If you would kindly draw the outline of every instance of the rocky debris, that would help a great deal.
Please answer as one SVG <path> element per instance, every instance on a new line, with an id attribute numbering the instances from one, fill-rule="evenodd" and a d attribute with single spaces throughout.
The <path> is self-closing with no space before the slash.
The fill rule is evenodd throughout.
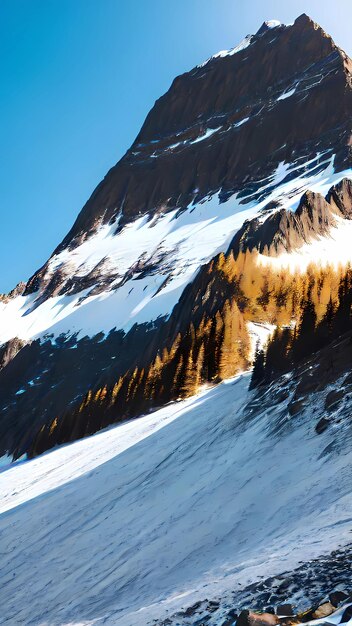
<path id="1" fill-rule="evenodd" d="M 184 613 L 185 617 L 189 617 L 194 615 L 201 606 L 203 604 L 200 602 L 196 602 L 195 604 L 189 607 L 188 608 Z"/>
<path id="2" fill-rule="evenodd" d="M 315 623 L 318 614 L 322 616 L 318 624 L 329 625 L 329 618 L 333 615 L 331 624 L 346 624 L 352 617 L 351 579 L 350 574 L 352 562 L 352 544 L 343 549 L 334 551 L 328 555 L 303 563 L 294 571 L 255 582 L 242 589 L 227 593 L 221 598 L 211 601 L 207 599 L 196 603 L 182 612 L 168 616 L 167 621 L 155 621 L 156 626 L 192 626 L 204 624 L 211 626 L 271 626 L 279 624 L 283 626 L 294 626 L 298 624 Z M 262 599 L 268 595 L 271 600 L 271 605 L 265 605 Z M 209 611 L 209 607 L 216 607 L 215 611 Z M 337 609 L 338 615 L 334 615 Z"/>

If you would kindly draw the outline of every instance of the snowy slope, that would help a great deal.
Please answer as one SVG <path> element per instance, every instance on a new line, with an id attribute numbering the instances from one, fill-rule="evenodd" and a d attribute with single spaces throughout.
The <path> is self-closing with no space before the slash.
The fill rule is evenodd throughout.
<path id="1" fill-rule="evenodd" d="M 312 399 L 310 411 L 291 420 L 281 404 L 245 414 L 242 408 L 251 395 L 247 392 L 248 376 L 241 376 L 214 389 L 204 390 L 198 397 L 168 406 L 155 413 L 54 451 L 32 461 L 18 464 L 0 474 L 2 513 L 0 517 L 0 541 L 2 548 L 0 587 L 1 623 L 13 626 L 100 624 L 119 626 L 143 626 L 199 599 L 210 598 L 267 574 L 272 575 L 349 541 L 352 512 L 350 493 L 351 477 L 349 466 L 350 433 L 346 421 L 317 436 L 312 418 L 323 400 L 318 394 Z"/>
<path id="2" fill-rule="evenodd" d="M 112 224 L 102 225 L 94 234 L 73 250 L 66 249 L 51 258 L 46 271 L 46 281 L 50 280 L 59 271 L 65 280 L 83 277 L 99 267 L 96 282 L 97 286 L 105 276 L 113 276 L 111 283 L 99 293 L 93 295 L 92 287 L 71 295 L 58 295 L 45 299 L 42 303 L 36 302 L 39 293 L 18 297 L 7 303 L 0 302 L 0 344 L 16 336 L 26 340 L 47 334 L 74 333 L 93 335 L 102 331 L 106 333 L 115 327 L 127 331 L 136 323 L 148 322 L 170 314 L 185 287 L 193 278 L 201 265 L 221 251 L 225 251 L 234 235 L 245 221 L 258 215 L 269 202 L 278 201 L 280 207 L 296 209 L 303 193 L 308 189 L 326 194 L 330 187 L 346 176 L 351 177 L 351 170 L 335 173 L 332 156 L 318 154 L 316 158 L 303 165 L 282 163 L 268 180 L 258 181 L 255 194 L 249 191 L 240 198 L 235 194 L 225 202 L 220 202 L 218 192 L 198 203 L 192 204 L 181 213 L 175 210 L 150 219 L 146 216 L 140 217 L 116 234 L 118 220 Z M 339 238 L 330 241 L 327 253 L 322 254 L 322 262 L 331 262 L 333 257 L 340 258 L 341 238 L 346 242 L 350 234 L 350 223 L 341 221 Z M 352 248 L 344 246 L 343 260 L 352 260 Z M 317 252 L 312 246 L 312 255 Z M 309 248 L 304 255 L 309 256 Z"/>

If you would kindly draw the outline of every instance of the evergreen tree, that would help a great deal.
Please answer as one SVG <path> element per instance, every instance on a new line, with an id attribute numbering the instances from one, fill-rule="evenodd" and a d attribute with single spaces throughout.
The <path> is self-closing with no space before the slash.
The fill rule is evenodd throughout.
<path id="1" fill-rule="evenodd" d="M 260 349 L 259 342 L 257 342 L 255 354 L 254 363 L 251 379 L 250 386 L 250 390 L 255 388 L 264 382 L 265 378 L 265 354 L 263 349 Z"/>

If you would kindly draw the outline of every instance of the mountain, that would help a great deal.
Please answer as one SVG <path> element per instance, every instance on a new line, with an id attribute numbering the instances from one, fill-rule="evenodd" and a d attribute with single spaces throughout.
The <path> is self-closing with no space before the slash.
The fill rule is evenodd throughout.
<path id="1" fill-rule="evenodd" d="M 18 458 L 24 454 L 35 455 L 51 446 L 87 435 L 111 423 L 141 414 L 180 396 L 189 395 L 200 384 L 216 382 L 250 366 L 259 326 L 274 328 L 283 312 L 279 305 L 268 313 L 264 285 L 257 285 L 260 312 L 248 277 L 258 264 L 276 268 L 294 260 L 304 269 L 313 260 L 325 265 L 335 259 L 348 262 L 351 256 L 345 243 L 351 232 L 351 124 L 352 84 L 350 59 L 317 24 L 304 14 L 289 26 L 270 21 L 232 50 L 223 51 L 174 80 L 168 92 L 156 102 L 132 146 L 118 164 L 110 170 L 81 211 L 73 227 L 43 267 L 1 301 L 0 453 Z M 190 373 L 198 367 L 195 384 Z M 237 335 L 236 351 L 231 337 Z M 295 317 L 302 313 L 293 305 Z"/>
<path id="2" fill-rule="evenodd" d="M 0 454 L 1 620 L 7 624 L 159 626 L 258 626 L 306 624 L 351 624 L 350 584 L 352 336 L 352 61 L 315 22 L 303 14 L 291 26 L 269 20 L 232 50 L 224 50 L 174 80 L 168 92 L 155 103 L 130 149 L 98 186 L 49 260 L 28 280 L 0 297 Z M 246 609 L 266 611 L 264 615 L 242 612 Z"/>

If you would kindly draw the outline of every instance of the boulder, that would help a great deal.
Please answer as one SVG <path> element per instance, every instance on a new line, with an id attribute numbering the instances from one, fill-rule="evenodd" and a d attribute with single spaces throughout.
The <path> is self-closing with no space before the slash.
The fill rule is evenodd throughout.
<path id="1" fill-rule="evenodd" d="M 325 400 L 325 408 L 328 412 L 334 409 L 339 405 L 344 394 L 344 390 L 340 389 L 338 390 L 333 390 L 328 393 Z"/>
<path id="2" fill-rule="evenodd" d="M 328 427 L 330 423 L 330 421 L 326 418 L 324 417 L 320 419 L 316 425 L 315 429 L 317 433 L 318 434 L 322 434 Z"/>
<path id="3" fill-rule="evenodd" d="M 279 618 L 271 613 L 262 613 L 258 614 L 246 610 L 241 612 L 236 622 L 236 626 L 274 626 L 280 622 Z"/>
<path id="4" fill-rule="evenodd" d="M 292 605 L 290 604 L 285 603 L 285 604 L 278 605 L 276 610 L 276 614 L 282 616 L 290 616 L 294 615 L 294 613 Z"/>
<path id="5" fill-rule="evenodd" d="M 314 612 L 312 617 L 315 619 L 320 619 L 331 615 L 336 609 L 335 605 L 334 607 L 331 602 L 326 602 L 318 607 Z"/>
<path id="6" fill-rule="evenodd" d="M 345 592 L 341 591 L 335 591 L 329 594 L 329 599 L 332 605 L 336 607 L 337 607 L 341 604 L 342 604 L 348 599 L 348 595 Z"/>

